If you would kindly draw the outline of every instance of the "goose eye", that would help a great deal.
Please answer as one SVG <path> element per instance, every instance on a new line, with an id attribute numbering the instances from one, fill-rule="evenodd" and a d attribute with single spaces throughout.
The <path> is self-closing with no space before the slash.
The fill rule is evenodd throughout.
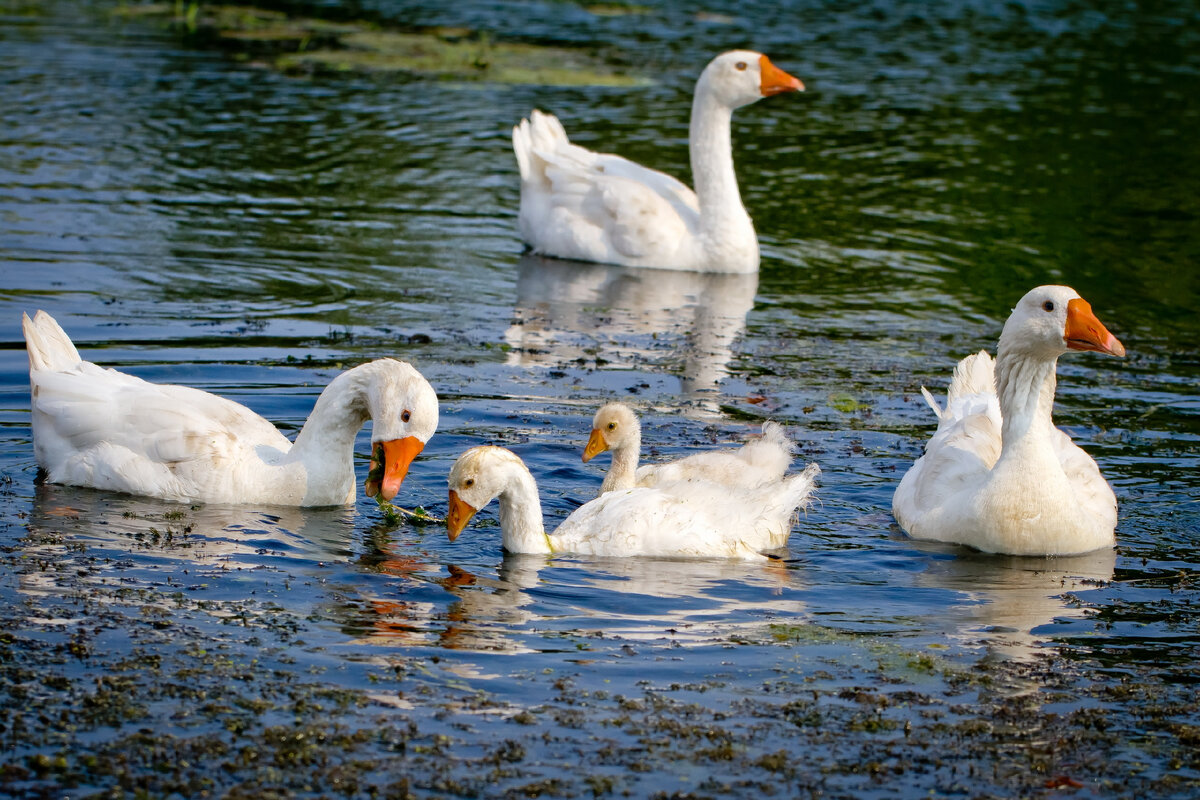
<path id="1" fill-rule="evenodd" d="M 740 71 L 744 71 L 747 67 L 747 63 L 743 61 L 740 61 L 735 64 L 735 68 Z"/>
<path id="2" fill-rule="evenodd" d="M 401 415 L 401 420 L 406 423 L 410 421 L 411 415 L 410 410 L 404 410 Z"/>
<path id="3" fill-rule="evenodd" d="M 1052 312 L 1055 310 L 1055 306 L 1054 301 L 1048 300 L 1043 303 L 1043 309 L 1048 312 Z"/>
<path id="4" fill-rule="evenodd" d="M 475 481 L 473 478 L 469 478 L 464 481 L 464 488 L 468 488 L 474 485 Z"/>
<path id="5" fill-rule="evenodd" d="M 617 427 L 617 423 L 615 422 L 610 422 L 607 427 L 609 430 L 613 430 Z"/>

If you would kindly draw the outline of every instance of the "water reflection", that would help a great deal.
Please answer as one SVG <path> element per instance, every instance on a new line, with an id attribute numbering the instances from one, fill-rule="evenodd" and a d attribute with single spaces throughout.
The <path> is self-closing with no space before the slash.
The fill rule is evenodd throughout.
<path id="1" fill-rule="evenodd" d="M 802 614 L 805 605 L 792 590 L 797 577 L 780 560 L 758 565 L 720 560 L 611 559 L 577 560 L 531 555 L 506 554 L 494 575 L 449 564 L 442 575 L 437 566 L 403 552 L 404 543 L 392 542 L 376 565 L 399 581 L 380 587 L 381 593 L 346 597 L 329 612 L 356 643 L 381 646 L 424 645 L 458 650 L 515 653 L 546 652 L 577 647 L 570 641 L 580 637 L 624 641 L 670 641 L 672 646 L 705 645 L 737 635 L 759 633 L 769 619 Z"/>
<path id="2" fill-rule="evenodd" d="M 500 562 L 457 564 L 442 560 L 428 529 L 378 524 L 356 534 L 354 509 L 251 508 L 236 506 L 171 504 L 138 497 L 53 485 L 39 485 L 31 505 L 23 547 L 29 567 L 17 575 L 18 589 L 25 595 L 64 596 L 84 586 L 206 586 L 206 598 L 238 604 L 252 594 L 329 620 L 351 644 L 383 648 L 422 646 L 472 652 L 523 653 L 587 650 L 599 658 L 637 641 L 675 647 L 704 646 L 734 638 L 760 639 L 768 624 L 823 619 L 825 602 L 808 593 L 828 579 L 820 574 L 836 565 L 798 567 L 798 562 L 770 561 L 765 564 L 710 560 L 548 558 L 544 556 L 506 554 Z M 937 628 L 954 643 L 1007 659 L 1031 660 L 1051 637 L 1039 629 L 1055 621 L 1087 618 L 1068 595 L 1113 580 L 1116 551 L 1047 559 L 995 557 L 932 543 L 906 542 L 904 560 L 917 569 L 893 572 L 915 590 L 936 590 L 941 603 L 921 594 L 907 614 L 890 599 L 879 606 L 864 598 L 854 608 L 839 607 L 838 614 L 851 628 L 892 616 L 889 627 L 905 619 L 926 631 Z M 858 576 L 867 591 L 874 577 Z"/>
<path id="3" fill-rule="evenodd" d="M 950 590 L 958 599 L 944 609 L 945 617 L 954 624 L 947 633 L 954 641 L 970 646 L 985 644 L 992 654 L 1016 660 L 1030 660 L 1038 654 L 1049 637 L 1034 630 L 1057 619 L 1084 619 L 1087 613 L 1071 602 L 1067 593 L 1092 588 L 1112 580 L 1116 561 L 1115 549 L 1104 549 L 1079 556 L 1047 558 L 1006 557 L 958 551 L 957 557 L 930 559 L 926 570 L 915 577 L 917 586 Z M 925 543 L 913 543 L 926 552 L 947 552 L 942 546 Z"/>
<path id="4" fill-rule="evenodd" d="M 758 286 L 758 274 L 718 274 L 598 265 L 526 255 L 520 259 L 514 320 L 505 333 L 505 342 L 512 347 L 507 362 L 514 366 L 557 366 L 578 361 L 619 368 L 641 367 L 647 364 L 662 366 L 681 377 L 681 402 L 707 412 L 716 412 L 720 383 L 727 375 L 735 341 L 745 331 L 747 314 L 753 306 Z"/>
<path id="5" fill-rule="evenodd" d="M 770 619 L 795 617 L 804 613 L 807 605 L 800 599 L 797 573 L 788 569 L 783 561 L 771 560 L 760 564 L 717 559 L 700 561 L 629 558 L 571 564 L 580 571 L 577 584 L 589 593 L 604 593 L 601 602 L 582 593 L 572 604 L 583 620 L 602 625 L 606 633 L 634 640 L 657 640 L 669 635 L 673 643 L 703 645 L 741 634 L 758 634 Z M 562 582 L 565 576 L 555 575 L 554 581 Z"/>
<path id="6" fill-rule="evenodd" d="M 49 484 L 37 485 L 29 515 L 28 534 L 23 541 L 27 555 L 56 568 L 25 571 L 19 578 L 22 592 L 61 593 L 78 577 L 87 579 L 88 573 L 62 569 L 70 561 L 89 563 L 96 555 L 114 560 L 124 582 L 137 582 L 139 573 L 156 573 L 155 582 L 161 581 L 163 572 L 193 576 L 218 572 L 229 575 L 276 565 L 305 572 L 329 560 L 344 560 L 349 554 L 354 528 L 353 508 L 307 509 L 287 507 L 252 507 L 214 504 L 188 505 L 95 490 Z M 102 570 L 94 577 L 97 583 L 110 582 L 113 576 Z"/>
<path id="7" fill-rule="evenodd" d="M 392 529 L 377 525 L 367 536 L 365 550 L 355 563 L 364 572 L 355 578 L 355 585 L 339 590 L 326 612 L 353 643 L 389 647 L 418 645 L 471 650 L 510 650 L 496 632 L 476 633 L 471 622 L 478 614 L 470 608 L 460 608 L 460 600 L 466 587 L 480 587 L 500 595 L 510 590 L 502 572 L 500 582 L 484 579 L 465 568 L 449 563 L 444 567 L 414 539 L 411 529 Z M 504 624 L 520 624 L 528 621 L 529 615 L 512 616 L 488 614 Z M 380 579 L 374 581 L 367 579 L 372 572 Z"/>

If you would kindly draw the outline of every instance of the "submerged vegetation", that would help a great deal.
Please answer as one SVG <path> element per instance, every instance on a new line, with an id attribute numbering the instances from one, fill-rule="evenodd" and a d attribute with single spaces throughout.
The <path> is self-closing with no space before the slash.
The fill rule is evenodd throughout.
<path id="1" fill-rule="evenodd" d="M 1071 662 L 1048 655 L 1031 663 L 996 661 L 963 666 L 934 653 L 809 623 L 767 623 L 757 633 L 714 640 L 694 655 L 753 650 L 776 653 L 774 667 L 757 670 L 753 681 L 732 666 L 686 683 L 656 678 L 656 663 L 679 657 L 672 631 L 655 640 L 627 640 L 615 632 L 563 631 L 553 635 L 568 655 L 498 681 L 481 674 L 464 681 L 453 649 L 379 647 L 335 665 L 320 642 L 325 612 L 304 616 L 265 595 L 222 600 L 179 569 L 164 582 L 135 579 L 104 549 L 92 552 L 71 531 L 87 531 L 88 521 L 64 517 L 52 527 L 7 540 L 0 567 L 24 586 L 40 585 L 42 593 L 0 604 L 0 727 L 7 747 L 0 763 L 0 792 L 8 796 L 272 796 L 417 797 L 645 796 L 689 786 L 697 797 L 816 794 L 834 797 L 910 794 L 924 788 L 940 795 L 1044 797 L 1066 788 L 1102 795 L 1166 797 L 1200 789 L 1196 692 L 1130 669 L 1108 681 L 1088 681 Z M 482 591 L 459 581 L 455 591 Z"/>
<path id="2" fill-rule="evenodd" d="M 244 524 L 214 530 L 206 507 L 141 504 L 97 527 L 98 515 L 119 497 L 48 488 L 30 516 L 17 512 L 26 501 L 11 491 L 0 497 L 0 655 L 0 793 L 6 796 L 361 797 L 474 796 L 478 797 L 977 796 L 1056 797 L 1066 788 L 1094 796 L 1189 796 L 1200 790 L 1200 699 L 1184 668 L 1164 673 L 1162 663 L 1124 663 L 1103 678 L 1092 666 L 1050 648 L 1028 658 L 964 660 L 936 641 L 887 636 L 781 614 L 699 638 L 665 626 L 653 636 L 611 625 L 602 629 L 504 623 L 522 609 L 519 560 L 489 577 L 426 561 L 425 549 L 379 537 L 361 565 L 380 580 L 353 586 L 329 559 L 281 559 L 283 549 L 203 552 L 238 530 L 262 538 Z M 1133 609 L 1106 609 L 1101 625 L 1120 627 L 1142 615 Z M 485 633 L 488 614 L 500 614 L 507 633 Z M 1128 579 L 1149 585 L 1161 577 L 1147 572 Z M 507 649 L 540 651 L 533 661 Z"/>
<path id="3" fill-rule="evenodd" d="M 464 28 L 394 29 L 366 20 L 334 21 L 250 6 L 180 3 L 121 4 L 114 13 L 126 18 L 160 20 L 197 45 L 225 48 L 235 57 L 292 74 L 353 71 L 410 74 L 450 80 L 562 86 L 631 86 L 645 84 L 649 81 L 582 49 L 493 40 L 487 33 Z"/>

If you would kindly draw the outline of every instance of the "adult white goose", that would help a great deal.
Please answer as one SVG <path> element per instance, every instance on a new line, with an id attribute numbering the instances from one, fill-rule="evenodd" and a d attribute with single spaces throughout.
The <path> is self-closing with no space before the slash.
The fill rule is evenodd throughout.
<path id="1" fill-rule="evenodd" d="M 153 383 L 84 361 L 64 331 L 50 315 L 39 310 L 33 320 L 22 314 L 30 366 L 32 426 L 36 460 L 51 482 L 151 496 L 176 501 L 321 506 L 351 504 L 355 498 L 353 446 L 358 431 L 369 417 L 373 422 L 373 451 L 384 458 L 382 478 L 368 483 L 368 494 L 380 493 L 387 500 L 395 496 L 411 462 L 437 428 L 438 400 L 430 384 L 409 364 L 386 358 L 355 367 L 337 376 L 321 394 L 294 444 L 269 422 L 240 404 L 193 388 Z"/>
<path id="2" fill-rule="evenodd" d="M 1122 357 L 1126 349 L 1096 318 L 1087 302 L 1068 286 L 1041 286 L 1024 295 L 1002 329 L 995 362 L 983 351 L 962 360 L 956 367 L 948 390 L 947 407 L 943 411 L 927 390 L 921 390 L 940 422 L 924 453 L 904 477 L 892 500 L 895 519 L 913 538 L 959 543 L 987 552 L 1017 555 L 1072 555 L 1113 546 L 1117 512 L 1115 494 L 1100 473 L 1095 461 L 1053 425 L 1051 414 L 1056 384 L 1057 357 L 1069 350 L 1094 351 Z"/>
<path id="3" fill-rule="evenodd" d="M 808 501 L 818 469 L 814 465 L 776 485 L 736 491 L 705 481 L 685 481 L 606 493 L 575 510 L 550 536 L 545 531 L 536 483 L 526 466 L 515 454 L 503 448 L 486 446 L 471 448 L 458 458 L 449 475 L 448 537 L 454 541 L 476 511 L 499 497 L 503 548 L 509 552 L 535 554 L 569 553 L 611 556 L 713 557 L 764 559 L 761 551 L 783 546 L 791 529 L 793 514 Z"/>
<path id="4" fill-rule="evenodd" d="M 552 256 L 614 264 L 712 272 L 754 273 L 759 267 L 759 248 L 753 225 L 741 201 L 731 152 L 731 111 L 766 96 L 805 89 L 799 80 L 774 66 L 764 54 L 738 50 L 719 55 L 703 70 L 695 89 L 689 136 L 695 192 L 674 178 L 615 155 L 599 154 L 572 144 L 556 117 L 536 110 L 513 129 L 513 144 L 521 175 L 519 229 L 534 252 Z"/>
<path id="5" fill-rule="evenodd" d="M 630 407 L 621 403 L 609 403 L 599 409 L 594 417 L 592 430 L 582 456 L 585 463 L 606 450 L 612 450 L 612 465 L 601 486 L 601 493 L 638 486 L 650 487 L 668 482 L 699 479 L 734 488 L 749 488 L 781 480 L 791 462 L 794 447 L 780 424 L 766 421 L 762 427 L 763 435 L 736 450 L 714 451 L 699 453 L 666 463 L 638 466 L 641 442 L 640 423 Z"/>

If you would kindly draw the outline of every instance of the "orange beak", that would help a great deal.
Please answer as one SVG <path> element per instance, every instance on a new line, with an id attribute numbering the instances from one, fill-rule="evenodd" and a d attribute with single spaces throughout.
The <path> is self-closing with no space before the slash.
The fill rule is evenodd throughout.
<path id="1" fill-rule="evenodd" d="M 604 440 L 602 433 L 599 429 L 593 429 L 582 455 L 582 460 L 585 464 L 594 457 L 608 449 L 607 443 Z"/>
<path id="2" fill-rule="evenodd" d="M 379 466 L 375 457 L 372 458 L 369 475 L 364 488 L 366 494 L 370 497 L 380 494 L 384 499 L 389 501 L 396 496 L 412 462 L 423 449 L 424 443 L 412 435 L 403 439 L 387 441 L 374 445 L 373 456 L 382 449 L 383 463 L 382 478 L 372 478 L 370 473 L 377 473 Z"/>
<path id="3" fill-rule="evenodd" d="M 805 91 L 805 86 L 800 80 L 778 68 L 763 54 L 760 58 L 760 90 L 763 96 L 768 96 L 791 91 Z"/>
<path id="4" fill-rule="evenodd" d="M 1067 347 L 1072 350 L 1100 352 L 1122 358 L 1126 352 L 1124 347 L 1105 327 L 1095 316 L 1089 303 L 1081 298 L 1076 298 L 1068 301 L 1067 317 L 1064 336 Z"/>
<path id="5" fill-rule="evenodd" d="M 477 510 L 461 499 L 455 490 L 451 489 L 449 493 L 449 507 L 446 518 L 447 533 L 449 541 L 454 542 L 459 535 L 477 511 Z"/>

